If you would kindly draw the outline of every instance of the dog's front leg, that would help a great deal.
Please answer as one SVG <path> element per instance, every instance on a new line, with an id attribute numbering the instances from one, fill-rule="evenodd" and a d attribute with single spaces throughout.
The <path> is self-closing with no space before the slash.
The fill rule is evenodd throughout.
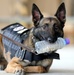
<path id="1" fill-rule="evenodd" d="M 15 73 L 17 75 L 24 75 L 25 73 L 24 68 L 20 63 L 19 65 L 19 61 L 20 59 L 16 57 L 12 58 L 12 59 L 8 64 L 5 70 L 6 72 L 11 73 Z"/>
<path id="2" fill-rule="evenodd" d="M 32 73 L 42 73 L 46 72 L 45 68 L 41 66 L 28 66 L 24 68 L 25 72 Z"/>
<path id="3" fill-rule="evenodd" d="M 13 58 L 12 59 L 8 64 L 5 70 L 6 72 L 10 73 L 14 73 L 18 75 L 24 75 L 26 73 L 24 72 L 33 73 L 41 73 L 46 72 L 44 68 L 45 67 L 39 66 L 29 66 L 25 67 L 20 64 L 19 65 L 20 59 L 16 57 L 15 57 Z"/>
<path id="4" fill-rule="evenodd" d="M 3 58 L 5 57 L 0 57 L 0 70 L 4 70 L 6 68 L 7 64 L 7 61 Z"/>

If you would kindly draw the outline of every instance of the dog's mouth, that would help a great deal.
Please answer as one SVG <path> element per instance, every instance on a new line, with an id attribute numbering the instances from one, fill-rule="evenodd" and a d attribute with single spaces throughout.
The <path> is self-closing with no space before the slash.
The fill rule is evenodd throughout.
<path id="1" fill-rule="evenodd" d="M 49 43 L 53 43 L 57 41 L 57 37 L 56 39 L 54 38 L 55 39 L 47 38 L 46 42 L 47 40 Z"/>
<path id="2" fill-rule="evenodd" d="M 55 36 L 51 36 L 46 32 L 39 32 L 35 33 L 34 31 L 34 34 L 35 40 L 40 41 L 44 40 L 49 42 L 50 43 L 54 43 L 57 39 L 57 37 Z"/>
<path id="3" fill-rule="evenodd" d="M 54 41 L 49 37 L 48 38 L 44 40 L 40 40 L 34 37 L 33 39 L 34 47 L 35 51 L 39 54 L 41 54 L 47 51 L 49 51 L 49 48 L 50 44 L 53 44 L 58 40 Z"/>

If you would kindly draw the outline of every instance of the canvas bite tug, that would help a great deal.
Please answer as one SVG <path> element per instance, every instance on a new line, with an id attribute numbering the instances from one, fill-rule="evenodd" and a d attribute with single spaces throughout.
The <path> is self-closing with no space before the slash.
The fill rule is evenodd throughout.
<path id="1" fill-rule="evenodd" d="M 24 75 L 26 71 L 27 72 L 32 72 L 37 73 L 48 72 L 50 68 L 51 64 L 52 66 L 53 59 L 59 59 L 59 54 L 55 52 L 57 51 L 55 50 L 54 50 L 51 52 L 47 51 L 49 52 L 45 52 L 38 54 L 35 50 L 35 44 L 38 42 L 42 41 L 46 41 L 51 44 L 53 44 L 57 41 L 59 37 L 62 38 L 63 38 L 64 34 L 64 31 L 63 30 L 66 19 L 66 12 L 65 5 L 63 2 L 59 7 L 57 11 L 53 17 L 44 17 L 38 7 L 34 4 L 33 3 L 32 12 L 32 17 L 34 25 L 34 27 L 30 29 L 28 29 L 24 27 L 20 24 L 18 23 L 12 24 L 2 29 L 1 31 L 4 36 L 6 36 L 11 39 L 17 42 L 18 43 L 20 43 L 25 46 L 25 47 L 21 46 L 19 46 L 10 40 L 4 37 L 0 34 L 0 52 L 4 53 L 3 54 L 3 59 L 5 59 L 3 62 L 6 61 L 5 65 L 4 63 L 2 64 L 2 59 L 0 59 L 0 65 L 4 67 L 6 72 L 15 73 L 19 75 Z M 33 49 L 33 53 L 32 51 L 28 51 L 26 47 L 30 48 L 31 49 Z M 46 46 L 46 43 L 45 44 Z"/>

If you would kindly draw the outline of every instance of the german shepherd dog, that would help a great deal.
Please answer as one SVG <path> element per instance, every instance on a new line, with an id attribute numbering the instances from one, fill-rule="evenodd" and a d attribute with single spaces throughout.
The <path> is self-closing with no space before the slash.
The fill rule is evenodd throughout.
<path id="1" fill-rule="evenodd" d="M 29 36 L 27 38 L 23 43 L 25 45 L 29 47 L 35 48 L 34 47 L 34 43 L 35 45 L 34 41 L 40 41 L 45 40 L 51 42 L 49 43 L 54 43 L 57 39 L 59 37 L 63 37 L 64 35 L 64 34 L 63 30 L 66 19 L 66 12 L 65 5 L 63 2 L 59 7 L 57 11 L 54 16 L 48 17 L 44 17 L 38 7 L 34 4 L 33 3 L 32 12 L 32 17 L 34 25 L 34 26 L 30 31 Z M 0 60 L 0 64 L 3 65 L 7 65 L 5 69 L 6 72 L 15 73 L 19 75 L 24 75 L 24 72 L 35 72 L 39 73 L 43 72 L 47 72 L 52 64 L 53 60 L 54 59 L 46 58 L 42 60 L 36 61 L 29 62 L 31 61 L 25 60 L 24 61 L 19 58 L 18 58 L 14 56 L 12 59 L 10 57 L 10 55 L 11 53 L 6 54 L 9 56 L 7 57 L 6 55 L 4 46 L 2 40 L 3 37 L 0 35 L 0 45 L 1 53 L 3 53 L 3 57 L 6 58 L 4 59 L 9 58 L 10 60 L 6 60 L 7 62 L 7 64 L 3 64 L 6 63 L 1 61 L 3 61 L 2 57 Z"/>

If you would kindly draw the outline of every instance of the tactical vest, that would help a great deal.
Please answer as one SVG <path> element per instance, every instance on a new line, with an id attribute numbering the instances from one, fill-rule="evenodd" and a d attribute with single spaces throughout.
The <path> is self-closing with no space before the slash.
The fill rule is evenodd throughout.
<path id="1" fill-rule="evenodd" d="M 53 58 L 58 59 L 59 59 L 59 54 L 52 52 L 51 54 L 47 53 L 36 55 L 32 53 L 27 51 L 28 50 L 22 50 L 22 48 L 16 45 L 11 41 L 6 38 L 3 37 L 2 39 L 5 49 L 6 54 L 8 52 L 10 52 L 10 57 L 13 58 L 14 56 L 19 57 L 20 57 L 21 60 L 26 60 L 24 59 L 31 61 L 29 62 L 36 61 L 37 61 L 45 59 L 55 59 Z M 12 24 L 2 29 L 3 33 L 3 35 L 4 35 L 18 42 L 23 43 L 23 41 L 25 41 L 28 36 L 29 38 L 29 32 L 31 31 L 20 24 L 18 23 L 14 23 L 16 24 Z"/>

